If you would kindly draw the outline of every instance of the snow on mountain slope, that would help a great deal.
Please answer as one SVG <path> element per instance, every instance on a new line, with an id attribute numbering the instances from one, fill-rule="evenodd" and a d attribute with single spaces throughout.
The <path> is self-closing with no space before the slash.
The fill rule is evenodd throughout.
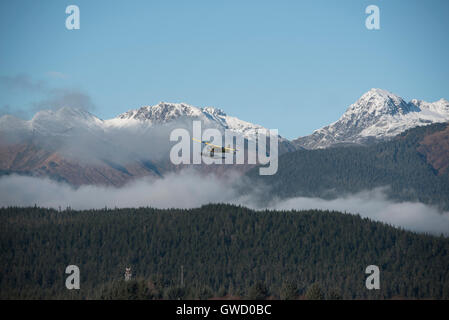
<path id="1" fill-rule="evenodd" d="M 78 131 L 87 132 L 106 132 L 123 128 L 134 128 L 137 130 L 144 128 L 162 126 L 178 122 L 191 122 L 193 120 L 201 120 L 204 128 L 212 127 L 220 129 L 229 129 L 244 136 L 249 139 L 254 138 L 256 131 L 264 129 L 262 126 L 250 123 L 231 116 L 226 115 L 221 109 L 211 107 L 199 108 L 182 103 L 166 103 L 162 102 L 154 106 L 145 106 L 138 109 L 128 111 L 113 119 L 103 120 L 82 109 L 70 108 L 62 108 L 56 111 L 48 110 L 39 111 L 31 120 L 27 121 L 19 119 L 9 115 L 0 117 L 0 132 L 4 133 L 23 132 L 32 132 L 41 136 L 68 135 Z"/>
<path id="2" fill-rule="evenodd" d="M 201 121 L 203 129 L 208 128 L 214 128 L 218 129 L 222 132 L 227 129 L 238 135 L 242 136 L 248 140 L 255 140 L 257 132 L 265 132 L 266 128 L 228 115 L 222 110 L 217 108 L 211 107 L 200 108 L 183 103 L 171 103 L 162 102 L 153 106 L 144 106 L 138 109 L 128 111 L 115 118 L 104 121 L 105 128 L 111 130 L 122 128 L 139 131 L 165 127 L 168 128 L 174 125 L 188 129 L 192 129 L 192 121 L 197 120 Z M 295 146 L 288 140 L 278 135 L 279 143 L 279 153 L 282 153 L 295 150 Z"/>
<path id="3" fill-rule="evenodd" d="M 201 120 L 203 129 L 216 128 L 222 131 L 229 129 L 248 140 L 254 139 L 256 131 L 264 127 L 226 115 L 222 110 L 210 107 L 199 108 L 185 104 L 160 103 L 154 106 L 147 106 L 126 112 L 112 119 L 103 120 L 82 109 L 64 108 L 55 111 L 49 110 L 39 111 L 30 121 L 22 120 L 9 115 L 0 117 L 0 172 L 27 174 L 50 177 L 68 182 L 74 185 L 89 184 L 122 185 L 138 177 L 149 176 L 157 177 L 167 172 L 178 170 L 177 166 L 172 165 L 169 159 L 170 150 L 174 143 L 169 140 L 172 129 L 181 128 L 191 130 L 193 120 Z M 295 149 L 291 142 L 279 136 L 279 153 L 290 151 Z M 226 172 L 221 165 L 201 168 L 205 172 Z M 245 171 L 252 166 L 235 166 L 234 170 Z"/>
<path id="4" fill-rule="evenodd" d="M 107 128 L 131 127 L 136 126 L 144 127 L 169 124 L 175 122 L 198 120 L 202 121 L 203 127 L 211 127 L 224 130 L 229 129 L 236 133 L 241 134 L 248 139 L 254 139 L 256 131 L 264 129 L 264 127 L 241 120 L 235 117 L 228 116 L 221 109 L 210 107 L 200 108 L 182 103 L 168 103 L 162 102 L 154 106 L 146 106 L 126 112 L 113 119 L 104 121 Z"/>
<path id="5" fill-rule="evenodd" d="M 379 89 L 372 89 L 366 93 L 357 101 L 351 105 L 339 120 L 327 126 L 317 130 L 308 136 L 301 137 L 293 141 L 296 146 L 308 149 L 316 149 L 329 147 L 342 144 L 364 144 L 372 141 L 385 140 L 395 136 L 408 129 L 418 126 L 441 122 L 445 122 L 449 121 L 449 102 L 444 99 L 431 103 L 418 100 L 413 100 L 407 103 L 400 97 L 385 90 Z"/>
<path id="6" fill-rule="evenodd" d="M 193 120 L 200 120 L 203 128 L 216 128 L 223 132 L 228 129 L 248 140 L 255 140 L 257 130 L 263 130 L 262 126 L 250 123 L 227 115 L 221 110 L 213 107 L 199 108 L 182 103 L 166 103 L 162 102 L 153 106 L 145 106 L 138 109 L 128 111 L 112 119 L 102 120 L 85 110 L 73 108 L 62 108 L 56 111 L 48 110 L 39 111 L 29 122 L 8 115 L 0 118 L 0 137 L 5 137 L 15 143 L 31 140 L 53 151 L 62 149 L 69 156 L 83 156 L 83 158 L 121 158 L 121 154 L 129 157 L 150 159 L 164 157 L 169 151 L 170 145 L 169 136 L 172 129 L 179 128 L 185 128 L 191 130 Z M 296 149 L 291 142 L 279 136 L 280 153 Z"/>
<path id="7" fill-rule="evenodd" d="M 56 134 L 69 135 L 74 131 L 82 130 L 95 131 L 102 130 L 103 121 L 85 110 L 73 108 L 65 107 L 55 111 L 49 110 L 38 111 L 31 120 L 31 125 L 32 129 L 44 135 L 54 135 Z"/>
<path id="8" fill-rule="evenodd" d="M 177 127 L 191 128 L 192 120 L 201 120 L 203 128 L 216 128 L 222 131 L 229 129 L 249 140 L 254 139 L 257 130 L 265 129 L 259 125 L 250 123 L 228 115 L 220 109 L 211 107 L 199 108 L 183 103 L 168 103 L 162 102 L 153 106 L 146 106 L 123 113 L 113 119 L 103 120 L 84 110 L 72 108 L 63 108 L 56 111 L 47 110 L 38 112 L 31 120 L 26 121 L 7 115 L 0 118 L 0 137 L 43 138 L 48 145 L 57 142 L 61 145 L 71 145 L 80 141 L 89 147 L 88 151 L 93 149 L 104 150 L 104 156 L 121 153 L 134 154 L 142 153 L 151 143 L 151 149 L 158 155 L 167 150 L 169 131 Z M 385 90 L 372 89 L 351 105 L 339 120 L 327 126 L 317 130 L 311 135 L 299 138 L 291 142 L 279 136 L 280 153 L 300 148 L 312 149 L 323 148 L 343 144 L 363 144 L 368 142 L 388 139 L 410 128 L 433 123 L 449 121 L 449 102 L 444 99 L 431 103 L 415 99 L 406 103 L 402 98 Z M 167 145 L 162 147 L 164 141 Z"/>

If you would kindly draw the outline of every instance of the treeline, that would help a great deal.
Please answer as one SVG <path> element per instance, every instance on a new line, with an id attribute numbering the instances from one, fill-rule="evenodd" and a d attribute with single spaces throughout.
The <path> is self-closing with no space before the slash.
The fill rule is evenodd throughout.
<path id="1" fill-rule="evenodd" d="M 202 300 L 211 299 L 237 299 L 260 300 L 276 299 L 289 300 L 341 300 L 342 296 L 334 288 L 327 292 L 323 291 L 319 284 L 315 283 L 306 288 L 301 287 L 296 283 L 292 281 L 284 282 L 278 293 L 273 292 L 262 282 L 257 282 L 243 291 L 240 290 L 230 293 L 223 287 L 217 292 L 206 286 L 198 288 L 187 286 L 172 285 L 166 286 L 158 282 L 157 279 L 152 278 L 150 279 L 135 279 L 128 281 L 121 280 L 108 284 L 101 292 L 99 299 L 108 300 L 158 300 L 162 299 L 171 300 L 193 300 L 198 299 Z"/>
<path id="2" fill-rule="evenodd" d="M 445 129 L 448 124 L 436 124 L 428 126 L 414 128 L 403 133 L 391 141 L 379 143 L 364 147 L 358 146 L 332 148 L 321 150 L 302 150 L 280 155 L 277 174 L 270 176 L 260 176 L 256 167 L 248 172 L 252 184 L 263 184 L 270 188 L 271 196 L 277 196 L 282 198 L 297 197 L 318 197 L 331 199 L 349 193 L 355 193 L 380 187 L 388 187 L 387 195 L 393 200 L 408 201 L 416 201 L 437 206 L 443 210 L 449 210 L 449 174 L 439 174 L 426 160 L 425 156 L 418 151 L 419 144 L 426 135 Z M 260 201 L 271 199 L 265 196 Z"/>
<path id="3" fill-rule="evenodd" d="M 189 210 L 174 209 L 162 210 L 149 208 L 104 210 L 60 211 L 38 208 L 0 208 L 0 299 L 7 299 L 205 299 L 213 297 L 264 298 L 298 298 L 389 299 L 395 297 L 449 299 L 449 239 L 409 232 L 353 215 L 334 212 L 312 210 L 297 212 L 253 211 L 243 207 L 217 204 Z M 68 291 L 65 287 L 65 268 L 72 264 L 80 267 L 81 289 Z M 367 290 L 365 268 L 369 265 L 378 265 L 381 271 L 381 290 Z M 125 267 L 131 267 L 134 281 L 123 282 Z"/>

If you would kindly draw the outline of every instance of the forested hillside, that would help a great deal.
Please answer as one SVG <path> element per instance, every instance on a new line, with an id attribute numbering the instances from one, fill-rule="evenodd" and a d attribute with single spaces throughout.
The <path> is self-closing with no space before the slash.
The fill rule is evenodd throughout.
<path id="1" fill-rule="evenodd" d="M 157 210 L 152 208 L 78 211 L 67 210 L 59 211 L 37 208 L 0 208 L 0 299 L 27 298 L 97 299 L 101 298 L 144 299 L 206 298 L 229 296 L 244 298 L 362 298 L 449 298 L 449 239 L 408 232 L 349 214 L 311 210 L 298 212 L 253 211 L 242 207 L 216 204 L 188 210 Z M 365 286 L 365 267 L 373 264 L 379 266 L 381 271 L 381 290 L 368 291 Z M 65 267 L 72 264 L 79 266 L 81 274 L 81 289 L 69 291 L 65 287 Z M 123 282 L 123 274 L 127 266 L 132 266 L 134 281 Z M 184 271 L 184 286 L 180 287 L 181 265 Z"/>
<path id="2" fill-rule="evenodd" d="M 388 196 L 395 200 L 419 201 L 428 204 L 436 205 L 442 209 L 449 210 L 449 174 L 447 170 L 438 170 L 445 169 L 447 160 L 439 158 L 448 154 L 449 141 L 439 141 L 438 148 L 430 149 L 426 137 L 433 137 L 433 144 L 438 139 L 448 139 L 449 135 L 434 135 L 448 128 L 448 124 L 435 124 L 428 126 L 415 128 L 407 131 L 398 136 L 391 141 L 364 147 L 342 147 L 319 150 L 302 150 L 285 154 L 280 156 L 277 174 L 270 176 L 259 176 L 257 167 L 247 172 L 253 184 L 261 183 L 269 187 L 272 195 L 284 198 L 300 196 L 312 197 L 333 198 L 346 193 L 353 193 L 380 187 L 389 187 Z"/>

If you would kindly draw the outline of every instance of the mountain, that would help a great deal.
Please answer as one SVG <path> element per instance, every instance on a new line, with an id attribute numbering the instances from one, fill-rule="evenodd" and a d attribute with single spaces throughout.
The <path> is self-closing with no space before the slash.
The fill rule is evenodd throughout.
<path id="1" fill-rule="evenodd" d="M 116 162 L 107 159 L 99 160 L 95 163 L 89 163 L 81 161 L 76 161 L 63 156 L 59 153 L 50 151 L 42 147 L 30 143 L 28 144 L 0 144 L 0 175 L 16 173 L 23 175 L 30 175 L 50 178 L 57 181 L 62 181 L 70 184 L 76 186 L 87 184 L 97 184 L 110 185 L 119 187 L 136 177 L 148 176 L 157 177 L 161 176 L 159 169 L 152 163 L 148 161 L 133 161 L 122 165 Z"/>
<path id="2" fill-rule="evenodd" d="M 418 147 L 417 150 L 420 154 L 424 156 L 426 160 L 439 175 L 449 175 L 449 126 L 446 126 L 446 129 L 427 135 L 423 138 Z"/>
<path id="3" fill-rule="evenodd" d="M 430 103 L 423 101 L 414 99 L 409 102 L 405 102 L 401 97 L 382 89 L 372 89 L 366 93 L 357 101 L 351 105 L 339 120 L 327 126 L 317 130 L 308 136 L 301 137 L 293 141 L 296 146 L 308 149 L 317 149 L 330 147 L 339 145 L 356 144 L 366 144 L 375 141 L 391 139 L 393 137 L 408 129 L 419 126 L 449 121 L 449 101 L 442 99 L 436 102 Z"/>
<path id="4" fill-rule="evenodd" d="M 131 110 L 124 113 L 113 119 L 107 120 L 105 122 L 106 127 L 113 128 L 152 126 L 162 126 L 174 123 L 186 123 L 190 129 L 192 120 L 197 120 L 202 122 L 203 128 L 216 128 L 223 132 L 229 130 L 238 135 L 243 137 L 248 140 L 255 140 L 257 131 L 267 130 L 267 128 L 227 115 L 222 109 L 211 107 L 199 108 L 183 103 L 171 103 L 161 102 L 154 106 L 144 106 L 138 109 Z M 290 141 L 278 135 L 279 141 L 280 153 L 296 150 L 296 148 Z"/>
<path id="5" fill-rule="evenodd" d="M 29 121 L 16 118 L 10 115 L 6 115 L 0 118 L 0 133 L 9 135 L 18 134 L 30 134 L 46 136 L 65 135 L 67 136 L 80 131 L 95 133 L 105 132 L 119 128 L 126 128 L 145 129 L 151 127 L 168 125 L 176 122 L 198 120 L 202 121 L 203 126 L 208 128 L 227 129 L 242 135 L 248 139 L 253 139 L 257 130 L 266 129 L 259 125 L 253 124 L 225 114 L 221 109 L 211 107 L 199 108 L 182 103 L 166 103 L 162 102 L 153 106 L 144 106 L 138 109 L 128 111 L 112 119 L 102 120 L 85 110 L 73 108 L 65 107 L 55 111 L 49 110 L 40 111 Z M 287 140 L 281 138 L 282 142 Z"/>
<path id="6" fill-rule="evenodd" d="M 176 128 L 182 128 L 192 131 L 192 121 L 200 120 L 203 128 L 216 128 L 222 132 L 227 129 L 249 141 L 255 139 L 255 133 L 264 127 L 228 115 L 220 109 L 211 107 L 199 108 L 183 103 L 170 103 L 162 102 L 153 106 L 145 106 L 125 112 L 112 119 L 103 120 L 85 110 L 65 107 L 58 110 L 45 110 L 37 112 L 32 119 L 27 121 L 8 115 L 0 117 L 0 174 L 18 173 L 49 177 L 76 185 L 87 184 L 102 184 L 120 186 L 136 178 L 147 176 L 161 177 L 168 172 L 180 170 L 186 166 L 174 166 L 169 160 L 169 152 L 174 143 L 169 141 L 170 132 Z M 319 149 L 344 145 L 358 145 L 389 140 L 408 129 L 420 126 L 449 121 L 449 101 L 442 99 L 433 103 L 416 100 L 406 102 L 401 98 L 387 91 L 379 89 L 372 89 L 351 106 L 337 122 L 316 131 L 312 135 L 300 138 L 291 142 L 279 135 L 279 155 L 303 149 Z M 423 154 L 431 153 L 433 157 L 429 159 L 435 167 L 447 170 L 448 164 L 446 159 L 444 133 L 427 139 L 427 144 L 420 146 Z M 200 166 L 201 172 L 211 172 L 223 174 L 229 171 L 229 166 L 221 165 Z M 253 165 L 234 165 L 232 170 L 247 171 Z"/>
<path id="7" fill-rule="evenodd" d="M 32 119 L 27 121 L 7 115 L 0 118 L 0 174 L 20 173 L 49 177 L 76 185 L 87 184 L 102 184 L 119 186 L 135 178 L 146 176 L 160 176 L 169 171 L 181 169 L 169 162 L 169 152 L 174 143 L 169 141 L 170 132 L 176 128 L 184 128 L 191 131 L 194 119 L 201 121 L 203 130 L 207 128 L 215 128 L 223 132 L 227 129 L 248 141 L 256 139 L 256 131 L 264 129 L 262 126 L 250 123 L 225 114 L 222 110 L 211 107 L 199 108 L 182 103 L 166 103 L 162 102 L 154 106 L 145 106 L 138 109 L 128 111 L 112 119 L 103 120 L 85 110 L 65 107 L 58 110 L 45 110 L 37 112 Z M 279 153 L 295 150 L 291 142 L 279 136 Z M 218 164 L 201 168 L 205 172 L 224 172 L 224 168 Z M 235 169 L 241 171 L 247 169 L 251 166 L 238 165 Z"/>
<path id="8" fill-rule="evenodd" d="M 267 176 L 259 176 L 258 169 L 254 168 L 247 172 L 251 185 L 266 186 L 267 192 L 272 198 L 265 197 L 261 201 L 274 198 L 311 197 L 334 199 L 367 190 L 384 187 L 388 188 L 387 195 L 390 199 L 397 201 L 415 201 L 436 206 L 445 211 L 449 210 L 449 123 L 438 123 L 432 125 L 417 127 L 406 131 L 388 141 L 378 143 L 365 146 L 352 146 L 290 152 L 279 157 L 278 170 L 277 175 Z"/>
<path id="9" fill-rule="evenodd" d="M 111 127 L 137 126 L 142 125 L 150 126 L 157 125 L 162 125 L 181 120 L 189 119 L 190 120 L 200 120 L 205 127 L 214 127 L 220 129 L 228 129 L 240 134 L 249 139 L 254 139 L 257 130 L 265 129 L 262 126 L 250 123 L 228 115 L 223 110 L 212 107 L 199 108 L 182 103 L 179 104 L 162 102 L 154 106 L 144 106 L 138 109 L 128 111 L 111 120 L 105 122 L 106 126 Z"/>

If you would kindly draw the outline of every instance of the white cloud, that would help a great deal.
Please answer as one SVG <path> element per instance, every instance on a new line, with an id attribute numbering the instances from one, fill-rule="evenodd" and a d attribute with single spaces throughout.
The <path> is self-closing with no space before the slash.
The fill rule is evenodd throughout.
<path id="1" fill-rule="evenodd" d="M 266 209 L 258 205 L 256 193 L 263 193 L 264 189 L 251 187 L 252 194 L 242 197 L 239 187 L 243 187 L 241 180 L 238 176 L 232 174 L 225 178 L 212 175 L 200 175 L 192 170 L 185 170 L 177 174 L 173 173 L 161 179 L 144 178 L 133 182 L 121 188 L 86 185 L 78 188 L 74 188 L 64 183 L 59 183 L 46 178 L 29 177 L 13 175 L 0 178 L 0 206 L 32 206 L 36 204 L 43 207 L 63 208 L 69 206 L 75 209 L 100 208 L 106 207 L 132 207 L 149 206 L 157 208 L 192 208 L 211 203 L 226 203 L 239 204 L 256 209 Z M 410 230 L 435 234 L 443 233 L 449 236 L 449 213 L 440 213 L 436 208 L 419 203 L 406 202 L 396 203 L 387 199 L 383 189 L 376 189 L 332 200 L 326 200 L 318 198 L 305 198 L 301 197 L 274 201 L 268 205 L 269 209 L 287 210 L 320 209 L 355 213 L 373 220 L 380 221 Z"/>
<path id="2" fill-rule="evenodd" d="M 384 222 L 392 225 L 414 231 L 449 235 L 449 212 L 440 213 L 437 208 L 417 202 L 393 202 L 387 199 L 383 189 L 373 189 L 375 190 L 365 191 L 344 197 L 331 200 L 326 200 L 318 198 L 305 198 L 301 197 L 288 199 L 283 201 L 277 201 L 269 206 L 274 209 L 285 210 L 294 209 L 298 210 L 305 209 L 315 209 L 344 211 L 366 217 L 372 220 Z"/>
<path id="3" fill-rule="evenodd" d="M 121 188 L 101 186 L 87 185 L 75 188 L 67 184 L 53 181 L 47 178 L 42 178 L 12 175 L 0 178 L 0 206 L 31 206 L 36 205 L 44 207 L 63 208 L 69 206 L 75 209 L 102 208 L 106 207 L 130 207 L 149 206 L 157 208 L 190 208 L 197 207 L 210 202 L 218 202 L 233 199 L 233 190 L 224 188 L 222 183 L 229 184 L 228 180 L 221 180 L 211 176 L 201 176 L 190 170 L 186 170 L 178 174 L 170 174 L 162 179 L 148 178 L 143 178 L 130 183 Z"/>

